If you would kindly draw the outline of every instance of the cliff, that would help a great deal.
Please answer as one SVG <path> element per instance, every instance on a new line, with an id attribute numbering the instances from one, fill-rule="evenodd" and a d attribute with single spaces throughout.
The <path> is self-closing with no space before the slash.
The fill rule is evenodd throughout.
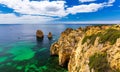
<path id="1" fill-rule="evenodd" d="M 85 28 L 79 28 L 75 30 L 71 29 L 72 28 L 68 28 L 63 32 L 62 32 L 60 37 L 58 41 L 51 45 L 50 52 L 51 55 L 58 55 L 59 57 L 59 65 L 65 67 L 63 66 L 67 66 L 68 68 L 68 72 L 120 72 L 120 25 L 112 25 L 106 26 L 108 25 L 105 25 L 101 26 L 89 26 Z"/>

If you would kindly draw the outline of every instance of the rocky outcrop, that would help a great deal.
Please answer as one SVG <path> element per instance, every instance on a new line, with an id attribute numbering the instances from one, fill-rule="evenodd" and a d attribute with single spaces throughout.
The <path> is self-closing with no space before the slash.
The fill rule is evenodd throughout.
<path id="1" fill-rule="evenodd" d="M 44 36 L 44 32 L 43 34 L 42 30 L 37 30 L 36 35 L 37 40 L 40 41 L 38 40 L 43 40 Z"/>
<path id="2" fill-rule="evenodd" d="M 60 37 L 58 41 L 51 45 L 50 52 L 51 55 L 58 55 L 59 57 L 59 65 L 63 66 L 67 66 L 69 72 L 120 72 L 120 25 L 113 25 L 109 26 L 105 25 L 103 26 L 89 26 L 85 28 L 79 28 L 75 30 L 74 30 L 70 28 L 67 29 L 63 32 L 62 32 Z"/>
<path id="3" fill-rule="evenodd" d="M 56 42 L 52 45 L 50 49 L 51 55 L 59 55 L 59 65 L 63 66 L 67 65 L 68 60 L 69 61 L 72 50 L 73 49 L 74 49 L 76 44 L 78 41 L 79 35 L 80 37 L 81 36 L 81 33 L 80 34 L 80 35 L 78 34 L 76 37 L 77 31 L 78 30 L 74 30 L 70 28 L 68 28 L 63 32 L 62 32 L 60 37 L 58 41 L 59 42 Z M 81 31 L 80 31 L 79 32 L 83 32 Z"/>
<path id="4" fill-rule="evenodd" d="M 48 39 L 51 40 L 52 38 L 52 33 L 50 31 L 48 34 Z"/>

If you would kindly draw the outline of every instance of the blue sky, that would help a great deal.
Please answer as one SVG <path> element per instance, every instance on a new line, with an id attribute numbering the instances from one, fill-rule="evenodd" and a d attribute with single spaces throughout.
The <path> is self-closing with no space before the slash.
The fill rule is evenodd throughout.
<path id="1" fill-rule="evenodd" d="M 74 24 L 81 23 L 120 23 L 120 0 L 0 0 L 0 24 L 45 24 L 43 23 L 48 24 L 54 23 L 52 24 L 59 23 L 76 23 Z"/>

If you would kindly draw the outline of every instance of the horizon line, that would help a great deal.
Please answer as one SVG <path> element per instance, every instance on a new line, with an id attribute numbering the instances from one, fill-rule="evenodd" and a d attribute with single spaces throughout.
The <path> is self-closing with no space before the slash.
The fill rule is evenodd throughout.
<path id="1" fill-rule="evenodd" d="M 47 22 L 41 24 L 119 24 L 120 24 L 120 21 L 72 21 L 60 22 L 56 21 L 58 22 Z M 1 24 L 40 24 L 42 23 L 0 23 Z"/>

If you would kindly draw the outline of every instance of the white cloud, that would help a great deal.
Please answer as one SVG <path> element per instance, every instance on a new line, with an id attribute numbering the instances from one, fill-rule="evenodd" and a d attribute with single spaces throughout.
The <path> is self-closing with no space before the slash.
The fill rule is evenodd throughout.
<path id="1" fill-rule="evenodd" d="M 72 7 L 67 9 L 67 12 L 73 14 L 80 13 L 82 13 L 85 12 L 83 13 L 88 12 L 95 12 L 99 10 L 99 9 L 103 7 L 103 6 L 102 2 L 101 4 L 90 3 L 92 4 L 86 5 L 82 5 L 74 6 Z"/>
<path id="2" fill-rule="evenodd" d="M 22 14 L 30 14 L 30 15 L 32 14 L 39 15 L 54 16 L 63 17 L 71 13 L 72 14 L 74 14 L 84 12 L 95 12 L 99 10 L 99 9 L 104 7 L 107 6 L 112 6 L 112 2 L 113 3 L 116 1 L 114 0 L 109 0 L 107 3 L 105 2 L 97 4 L 98 3 L 91 3 L 87 5 L 85 4 L 75 6 L 71 7 L 67 7 L 66 11 L 65 8 L 65 1 L 61 0 L 54 1 L 50 2 L 47 0 L 37 2 L 39 1 L 20 0 L 0 0 L 0 3 L 3 4 L 4 4 L 10 8 L 14 9 L 14 11 Z M 82 2 L 94 1 L 96 0 L 79 0 Z"/>
<path id="3" fill-rule="evenodd" d="M 117 0 L 108 0 L 108 2 L 104 2 L 104 6 L 108 7 L 113 6 L 113 3 Z"/>
<path id="4" fill-rule="evenodd" d="M 45 22 L 43 23 L 50 21 L 56 20 L 58 18 L 52 18 L 52 16 L 63 17 L 67 16 L 69 14 L 84 13 L 91 12 L 95 12 L 102 8 L 110 6 L 112 6 L 115 1 L 116 0 L 109 0 L 108 2 L 98 3 L 83 4 L 71 7 L 67 7 L 65 4 L 65 0 L 61 0 L 51 1 L 51 2 L 48 0 L 37 1 L 21 0 L 0 0 L 0 4 L 3 4 L 10 8 L 14 9 L 14 13 L 15 12 L 22 14 L 27 14 L 20 17 L 18 17 L 13 14 L 4 14 L 0 13 L 0 23 L 38 23 Z M 96 0 L 79 0 L 82 2 L 87 2 L 94 1 Z M 36 15 L 37 16 L 32 16 L 32 15 Z M 66 7 L 66 11 L 65 9 Z M 43 16 L 40 16 L 41 15 Z"/>
<path id="5" fill-rule="evenodd" d="M 12 14 L 0 14 L 0 23 L 3 24 L 39 24 L 44 23 L 42 24 L 49 22 L 50 21 L 51 23 L 52 20 L 56 20 L 57 18 L 48 17 L 42 16 L 36 16 L 28 15 L 24 15 L 20 17 L 17 16 L 11 13 Z"/>
<path id="6" fill-rule="evenodd" d="M 81 2 L 92 2 L 97 0 L 78 0 Z"/>
<path id="7" fill-rule="evenodd" d="M 95 12 L 102 8 L 106 7 L 113 6 L 113 2 L 114 4 L 115 0 L 109 0 L 108 2 L 98 3 L 91 3 L 87 5 L 88 4 L 85 4 L 74 6 L 70 8 L 67 8 L 67 12 L 69 15 L 69 13 L 73 14 L 80 13 Z M 96 0 L 78 0 L 82 2 L 87 2 L 94 1 Z"/>
<path id="8" fill-rule="evenodd" d="M 23 14 L 35 14 L 40 15 L 55 16 L 59 16 L 60 17 L 68 15 L 67 14 L 64 9 L 64 7 L 65 1 L 51 1 L 53 2 L 45 1 L 39 1 L 41 2 L 36 1 L 22 0 L 0 0 L 0 3 L 3 4 L 7 5 L 9 8 L 13 8 L 15 11 L 16 12 Z"/>
<path id="9" fill-rule="evenodd" d="M 111 4 L 115 2 L 115 0 L 109 0 L 109 2 L 107 3 Z"/>

